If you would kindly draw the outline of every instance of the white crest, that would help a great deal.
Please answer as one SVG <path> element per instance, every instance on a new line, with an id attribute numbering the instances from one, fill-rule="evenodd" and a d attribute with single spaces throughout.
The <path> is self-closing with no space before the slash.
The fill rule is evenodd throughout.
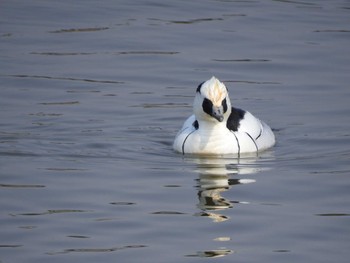
<path id="1" fill-rule="evenodd" d="M 213 77 L 202 84 L 201 91 L 202 95 L 209 99 L 213 104 L 213 105 L 217 107 L 221 106 L 222 101 L 223 101 L 228 94 L 226 86 L 215 77 L 213 75 Z"/>

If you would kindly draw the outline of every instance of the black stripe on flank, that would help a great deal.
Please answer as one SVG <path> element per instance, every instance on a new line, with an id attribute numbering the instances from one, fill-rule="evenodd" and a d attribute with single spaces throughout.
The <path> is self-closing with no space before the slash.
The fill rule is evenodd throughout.
<path id="1" fill-rule="evenodd" d="M 259 135 L 254 139 L 257 140 L 261 135 L 263 130 L 261 129 L 263 128 L 260 128 L 260 132 Z"/>
<path id="2" fill-rule="evenodd" d="M 258 147 L 255 141 L 249 133 L 245 132 L 253 142 L 255 146 L 257 151 L 258 151 Z"/>
<path id="3" fill-rule="evenodd" d="M 182 145 L 182 153 L 184 156 L 185 152 L 184 150 L 185 144 L 188 138 L 192 133 L 196 131 L 195 129 L 194 131 L 193 131 L 187 135 Z"/>
<path id="4" fill-rule="evenodd" d="M 239 141 L 237 137 L 233 131 L 231 131 L 235 138 L 237 143 L 238 149 L 238 158 L 240 155 L 240 146 Z"/>

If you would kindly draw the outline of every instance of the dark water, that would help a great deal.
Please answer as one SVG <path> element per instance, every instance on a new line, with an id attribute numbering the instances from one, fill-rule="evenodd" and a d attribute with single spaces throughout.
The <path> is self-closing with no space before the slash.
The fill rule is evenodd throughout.
<path id="1" fill-rule="evenodd" d="M 0 9 L 0 262 L 208 262 L 348 262 L 350 238 L 350 103 L 350 1 L 181 1 L 172 1 L 1 1 Z M 272 150 L 253 156 L 209 158 L 184 157 L 173 152 L 171 146 L 175 134 L 191 111 L 193 96 L 197 85 L 213 75 L 225 82 L 230 91 L 232 103 L 250 111 L 271 125 L 276 133 L 277 145 Z"/>

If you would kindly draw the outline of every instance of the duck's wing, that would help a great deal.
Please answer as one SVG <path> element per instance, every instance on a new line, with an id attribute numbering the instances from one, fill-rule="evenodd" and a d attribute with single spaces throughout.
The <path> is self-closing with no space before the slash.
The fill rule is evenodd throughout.
<path id="1" fill-rule="evenodd" d="M 196 119 L 194 114 L 189 117 L 188 118 L 184 123 L 181 130 L 180 131 L 180 132 L 185 129 L 190 129 L 190 130 L 194 129 L 198 129 L 198 121 Z"/>
<path id="2" fill-rule="evenodd" d="M 249 136 L 251 140 L 253 140 L 256 146 L 257 150 L 268 148 L 274 145 L 275 141 L 274 135 L 270 127 L 264 122 L 257 118 L 249 112 L 241 109 L 236 108 L 232 108 L 232 112 L 227 122 L 227 128 L 234 132 L 243 133 Z"/>
<path id="3" fill-rule="evenodd" d="M 258 139 L 261 135 L 263 132 L 263 125 L 262 121 L 254 116 L 249 112 L 248 111 L 244 111 L 244 114 L 242 118 L 239 122 L 239 124 L 238 131 L 248 133 L 254 140 L 258 140 Z"/>
<path id="4" fill-rule="evenodd" d="M 198 122 L 195 117 L 196 116 L 192 115 L 185 121 L 181 129 L 177 134 L 174 141 L 173 147 L 175 151 L 179 152 L 183 152 L 184 143 L 189 135 L 198 129 Z"/>
<path id="5" fill-rule="evenodd" d="M 230 131 L 237 132 L 241 132 L 248 133 L 254 140 L 258 139 L 259 135 L 261 135 L 263 128 L 262 122 L 257 118 L 253 116 L 250 112 L 237 108 L 232 107 L 232 110 L 227 122 L 227 127 Z"/>

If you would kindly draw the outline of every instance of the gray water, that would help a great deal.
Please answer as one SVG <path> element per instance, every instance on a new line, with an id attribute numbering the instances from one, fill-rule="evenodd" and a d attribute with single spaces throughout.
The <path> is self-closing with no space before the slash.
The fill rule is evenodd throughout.
<path id="1" fill-rule="evenodd" d="M 226 0 L 186 1 L 107 1 L 18 1 L 0 2 L 0 262 L 305 262 L 348 262 L 350 255 L 350 106 L 350 2 L 345 0 L 301 1 Z M 270 150 L 256 155 L 196 158 L 180 155 L 172 151 L 172 141 L 177 131 L 192 111 L 192 102 L 197 85 L 213 75 L 226 82 L 233 105 L 248 110 L 268 123 L 276 133 L 277 145 Z"/>

